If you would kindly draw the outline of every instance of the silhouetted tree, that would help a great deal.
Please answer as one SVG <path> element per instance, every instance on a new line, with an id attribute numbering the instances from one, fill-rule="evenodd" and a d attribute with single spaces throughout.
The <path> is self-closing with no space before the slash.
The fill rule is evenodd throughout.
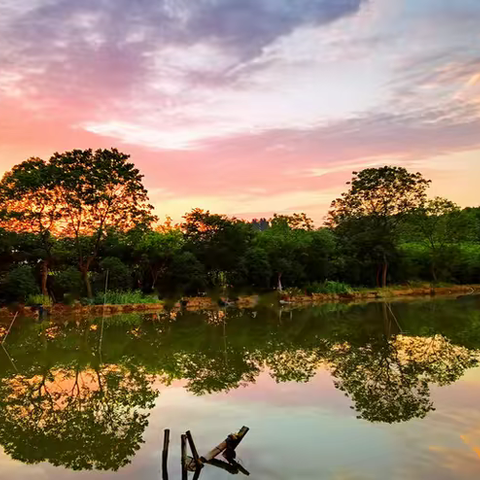
<path id="1" fill-rule="evenodd" d="M 354 173 L 353 179 L 349 183 L 350 189 L 333 202 L 329 214 L 329 223 L 346 241 L 350 241 L 353 237 L 357 237 L 357 243 L 368 243 L 373 256 L 377 258 L 381 268 L 381 285 L 386 287 L 389 259 L 395 252 L 395 247 L 399 237 L 399 228 L 406 217 L 425 202 L 426 196 L 426 190 L 430 182 L 424 179 L 420 173 L 410 173 L 405 168 L 385 166 L 380 168 L 370 168 Z"/>

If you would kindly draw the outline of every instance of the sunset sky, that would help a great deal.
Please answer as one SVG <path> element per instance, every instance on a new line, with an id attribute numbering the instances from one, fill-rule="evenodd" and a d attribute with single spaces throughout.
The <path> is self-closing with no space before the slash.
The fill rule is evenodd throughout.
<path id="1" fill-rule="evenodd" d="M 421 171 L 434 182 L 430 194 L 446 196 L 463 206 L 480 205 L 480 0 L 0 0 L 0 172 L 32 156 L 47 158 L 54 152 L 78 148 L 115 147 L 130 154 L 145 176 L 145 183 L 160 216 L 168 214 L 178 219 L 193 206 L 247 218 L 302 211 L 320 222 L 331 200 L 343 191 L 353 170 L 390 163 Z"/>

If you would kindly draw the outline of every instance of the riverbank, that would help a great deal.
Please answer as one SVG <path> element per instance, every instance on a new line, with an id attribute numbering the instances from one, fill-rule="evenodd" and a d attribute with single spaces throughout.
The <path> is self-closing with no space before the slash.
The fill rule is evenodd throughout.
<path id="1" fill-rule="evenodd" d="M 289 295 L 285 293 L 280 294 L 276 292 L 262 297 L 258 295 L 243 296 L 234 301 L 220 301 L 221 306 L 241 308 L 254 308 L 260 305 L 271 306 L 288 306 L 293 308 L 334 302 L 351 303 L 370 301 L 395 300 L 413 298 L 442 297 L 480 294 L 480 285 L 456 285 L 433 288 L 429 286 L 411 287 L 397 286 L 381 289 L 364 289 L 342 294 Z M 65 315 L 84 316 L 104 315 L 109 316 L 123 313 L 144 312 L 155 312 L 159 313 L 164 311 L 185 309 L 189 311 L 214 310 L 220 308 L 219 302 L 209 297 L 189 297 L 183 299 L 182 303 L 178 302 L 174 304 L 158 303 L 90 305 L 82 305 L 78 303 L 70 306 L 62 304 L 56 304 L 46 309 L 50 315 L 56 317 Z M 24 305 L 16 305 L 16 306 L 0 308 L 0 318 L 6 319 L 11 318 L 17 311 L 20 317 L 38 318 L 39 313 L 37 308 Z"/>

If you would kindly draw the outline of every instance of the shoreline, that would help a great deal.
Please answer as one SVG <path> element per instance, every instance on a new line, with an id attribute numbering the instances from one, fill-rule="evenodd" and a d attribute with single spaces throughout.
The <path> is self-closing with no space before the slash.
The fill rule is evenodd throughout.
<path id="1" fill-rule="evenodd" d="M 420 287 L 406 288 L 394 287 L 383 289 L 376 289 L 356 291 L 346 294 L 318 294 L 295 296 L 288 297 L 285 293 L 278 301 L 278 306 L 299 307 L 305 307 L 330 303 L 360 303 L 390 300 L 415 299 L 480 294 L 480 285 L 457 285 L 446 287 Z M 146 303 L 142 304 L 73 305 L 55 304 L 50 307 L 46 308 L 51 316 L 72 315 L 76 316 L 95 315 L 105 315 L 110 316 L 125 313 L 157 313 L 169 310 L 164 303 Z M 216 310 L 220 308 L 217 302 L 209 297 L 185 297 L 184 300 L 188 302 L 183 308 L 188 311 Z M 0 319 L 12 318 L 18 310 L 20 317 L 38 318 L 38 310 L 34 307 L 19 304 L 17 309 L 6 307 L 0 308 Z M 260 296 L 256 295 L 240 297 L 237 301 L 227 305 L 239 308 L 254 308 L 258 305 Z M 176 302 L 170 310 L 179 311 L 182 307 L 180 302 Z"/>

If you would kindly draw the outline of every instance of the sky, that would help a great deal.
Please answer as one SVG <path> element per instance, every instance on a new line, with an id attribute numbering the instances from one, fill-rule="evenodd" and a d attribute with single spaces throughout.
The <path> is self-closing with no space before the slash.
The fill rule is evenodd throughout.
<path id="1" fill-rule="evenodd" d="M 186 212 L 197 207 L 249 219 L 279 213 L 305 212 L 320 224 L 332 200 L 344 191 L 353 171 L 381 165 L 400 165 L 423 174 L 433 181 L 430 194 L 445 196 L 463 206 L 480 206 L 480 0 L 0 0 L 0 174 L 29 157 L 49 158 L 53 153 L 78 148 L 117 148 L 127 153 L 145 176 L 144 182 L 159 216 L 169 215 L 178 220 Z"/>

